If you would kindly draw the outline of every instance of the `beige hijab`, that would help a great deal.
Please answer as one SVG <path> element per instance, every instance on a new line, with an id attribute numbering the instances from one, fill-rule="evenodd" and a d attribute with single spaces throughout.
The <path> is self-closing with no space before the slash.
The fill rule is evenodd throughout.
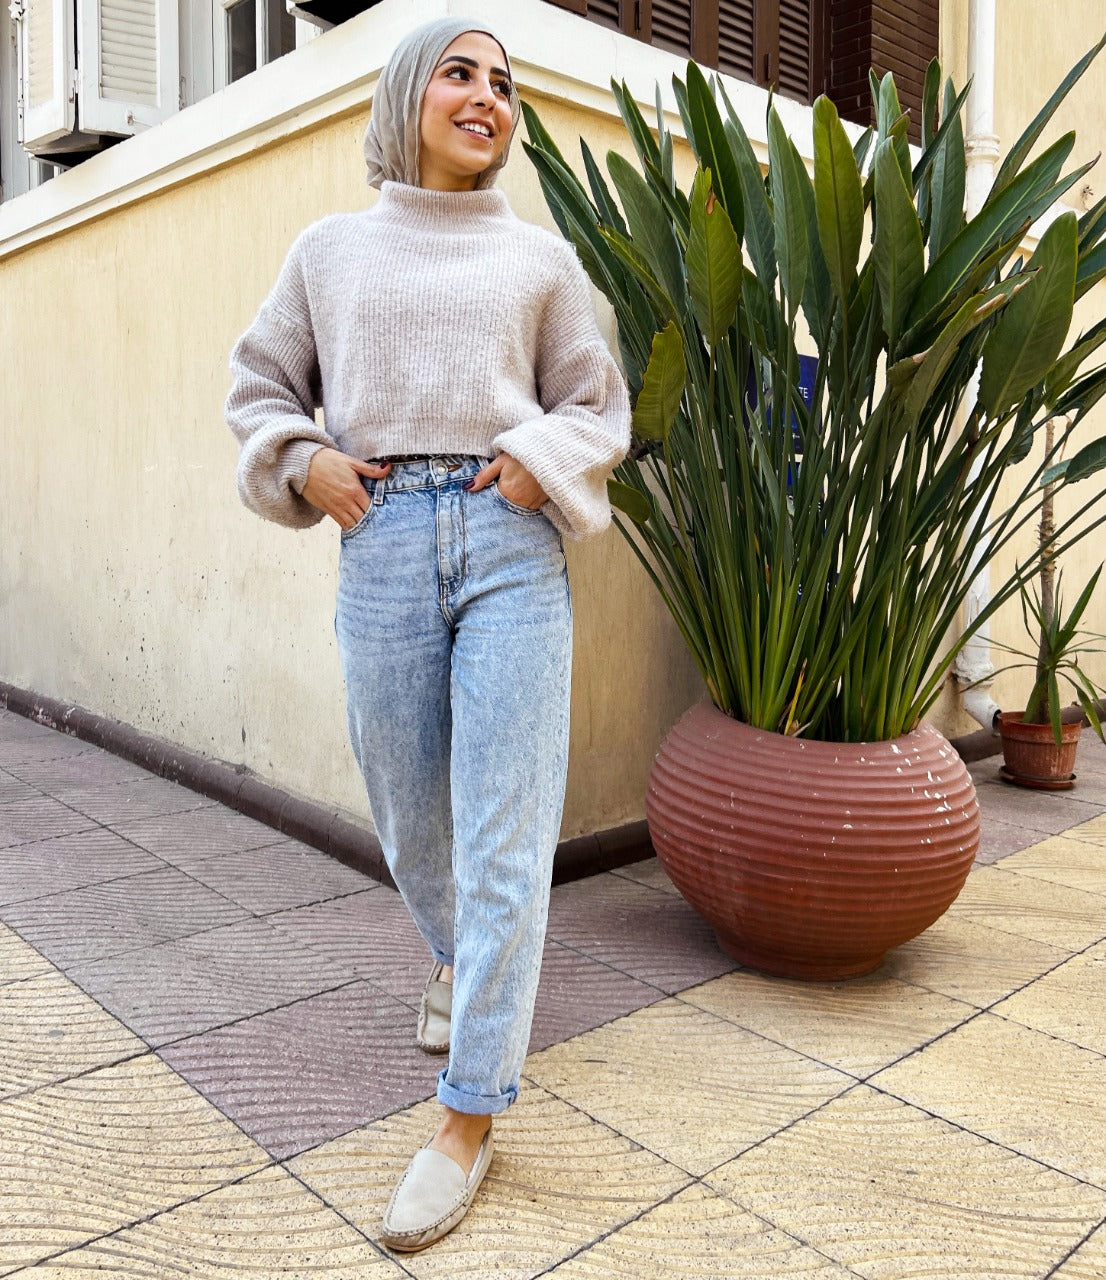
<path id="1" fill-rule="evenodd" d="M 452 17 L 434 20 L 413 30 L 396 47 L 378 80 L 364 142 L 368 185 L 378 188 L 387 180 L 419 186 L 419 147 L 421 102 L 431 76 L 446 48 L 463 33 L 477 31 L 497 39 L 486 27 L 472 20 Z M 477 176 L 477 189 L 490 188 L 507 159 L 511 137 L 496 161 Z M 512 97 L 512 137 L 520 115 L 518 96 L 516 92 Z"/>

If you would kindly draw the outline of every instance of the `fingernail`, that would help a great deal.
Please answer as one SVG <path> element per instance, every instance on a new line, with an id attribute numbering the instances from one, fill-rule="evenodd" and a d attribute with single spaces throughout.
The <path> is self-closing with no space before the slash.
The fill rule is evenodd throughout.
<path id="1" fill-rule="evenodd" d="M 472 490 L 475 484 L 475 478 L 471 478 L 463 482 L 462 487 L 465 490 Z"/>

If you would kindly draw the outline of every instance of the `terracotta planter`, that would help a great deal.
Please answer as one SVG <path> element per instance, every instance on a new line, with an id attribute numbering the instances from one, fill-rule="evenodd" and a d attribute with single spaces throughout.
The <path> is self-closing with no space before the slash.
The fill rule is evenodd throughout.
<path id="1" fill-rule="evenodd" d="M 971 776 L 951 745 L 928 724 L 892 742 L 836 744 L 790 738 L 749 727 L 702 703 L 686 713 L 667 736 L 654 762 L 647 799 L 648 825 L 659 859 L 681 894 L 714 928 L 722 947 L 739 962 L 785 977 L 828 980 L 861 975 L 879 966 L 887 950 L 921 933 L 947 910 L 962 888 L 979 845 L 979 811 Z"/>
<path id="2" fill-rule="evenodd" d="M 1069 789 L 1075 784 L 1074 768 L 1077 745 L 1082 729 L 1081 721 L 1062 724 L 1061 744 L 1057 748 L 1051 725 L 1026 724 L 1021 712 L 1004 712 L 999 716 L 1004 758 L 1003 777 L 1014 784 L 1036 789 Z"/>

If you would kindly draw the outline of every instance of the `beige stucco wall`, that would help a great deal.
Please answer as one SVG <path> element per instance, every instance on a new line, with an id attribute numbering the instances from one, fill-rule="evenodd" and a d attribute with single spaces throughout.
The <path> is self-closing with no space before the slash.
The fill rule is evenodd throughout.
<path id="1" fill-rule="evenodd" d="M 361 208 L 376 196 L 364 185 L 360 146 L 363 111 L 0 261 L 0 349 L 21 354 L 6 364 L 1 398 L 5 490 L 0 505 L 0 679 L 72 701 L 214 757 L 247 764 L 262 777 L 313 799 L 368 814 L 345 737 L 342 685 L 332 626 L 338 536 L 333 524 L 300 535 L 262 522 L 238 505 L 234 485 L 236 446 L 222 419 L 229 348 L 266 293 L 294 236 L 308 222 L 333 210 Z M 622 539 L 613 531 L 594 543 L 568 546 L 576 619 L 572 751 L 564 833 L 567 837 L 641 817 L 645 774 L 659 738 L 698 690 L 676 633 Z M 502 184 L 520 216 L 548 222 L 534 173 L 519 149 Z M 593 119 L 587 126 L 604 150 L 617 140 L 612 126 Z M 552 125 L 569 117 L 546 103 L 542 110 Z"/>

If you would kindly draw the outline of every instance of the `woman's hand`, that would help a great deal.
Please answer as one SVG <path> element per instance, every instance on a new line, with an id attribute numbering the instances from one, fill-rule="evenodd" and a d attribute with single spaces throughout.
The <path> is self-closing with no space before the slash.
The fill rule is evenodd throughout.
<path id="1" fill-rule="evenodd" d="M 473 491 L 478 491 L 495 481 L 500 492 L 507 501 L 527 509 L 538 510 L 548 499 L 548 495 L 530 472 L 519 462 L 507 453 L 501 453 L 486 466 L 480 470 L 466 487 Z"/>
<path id="2" fill-rule="evenodd" d="M 391 464 L 380 465 L 364 461 L 331 448 L 323 448 L 312 455 L 302 495 L 307 501 L 333 519 L 345 530 L 353 527 L 363 516 L 369 505 L 370 499 L 360 477 L 379 479 L 388 474 Z"/>

